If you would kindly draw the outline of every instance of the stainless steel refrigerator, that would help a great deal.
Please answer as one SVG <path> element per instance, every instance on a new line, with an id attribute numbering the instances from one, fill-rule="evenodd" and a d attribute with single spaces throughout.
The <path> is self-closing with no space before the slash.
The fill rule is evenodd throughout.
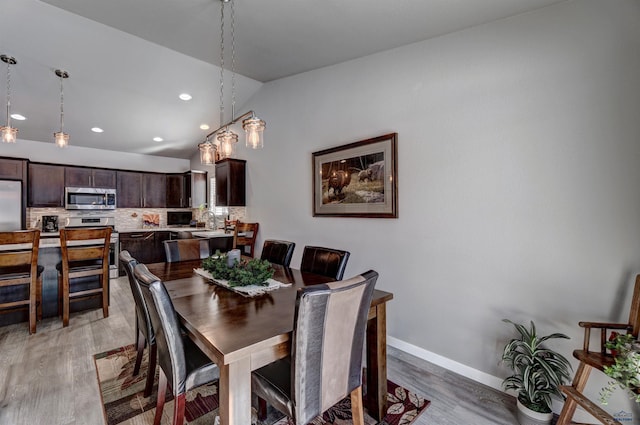
<path id="1" fill-rule="evenodd" d="M 22 213 L 22 183 L 19 181 L 14 181 L 0 180 L 0 231 L 13 231 L 21 229 Z"/>

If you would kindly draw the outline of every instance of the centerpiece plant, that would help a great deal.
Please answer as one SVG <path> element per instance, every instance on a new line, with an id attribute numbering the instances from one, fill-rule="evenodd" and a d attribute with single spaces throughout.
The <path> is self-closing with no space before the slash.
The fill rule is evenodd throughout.
<path id="1" fill-rule="evenodd" d="M 604 366 L 603 370 L 606 375 L 612 378 L 600 392 L 600 399 L 601 403 L 606 405 L 613 392 L 616 388 L 620 388 L 628 392 L 631 398 L 640 404 L 640 394 L 637 393 L 640 389 L 640 344 L 632 334 L 620 334 L 613 332 L 610 340 L 605 343 L 605 347 L 609 349 L 614 357 L 614 363 L 609 366 Z"/>
<path id="2" fill-rule="evenodd" d="M 562 398 L 559 387 L 571 379 L 569 373 L 571 366 L 569 361 L 562 355 L 544 346 L 544 343 L 552 339 L 570 339 L 566 335 L 559 333 L 554 333 L 544 336 L 538 336 L 535 325 L 531 320 L 529 328 L 504 318 L 504 322 L 512 324 L 518 333 L 517 337 L 510 340 L 503 349 L 502 361 L 511 368 L 513 374 L 503 380 L 503 387 L 507 390 L 515 390 L 517 394 L 518 408 L 518 419 L 521 424 L 531 424 L 550 423 L 552 416 L 552 395 Z"/>
<path id="3" fill-rule="evenodd" d="M 216 254 L 203 260 L 203 268 L 211 274 L 213 278 L 227 281 L 230 287 L 255 285 L 264 286 L 268 286 L 267 280 L 273 277 L 275 271 L 268 260 L 254 259 L 236 261 L 232 267 L 228 266 L 226 254 L 221 254 L 217 251 Z"/>

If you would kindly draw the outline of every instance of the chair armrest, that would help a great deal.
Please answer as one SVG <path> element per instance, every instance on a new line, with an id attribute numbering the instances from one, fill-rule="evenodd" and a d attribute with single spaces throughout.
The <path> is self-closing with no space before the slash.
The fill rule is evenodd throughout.
<path id="1" fill-rule="evenodd" d="M 596 329 L 600 329 L 600 352 L 605 355 L 606 349 L 605 345 L 607 337 L 607 330 L 625 330 L 629 333 L 632 329 L 632 326 L 629 324 L 615 323 L 603 322 L 579 322 L 579 326 L 585 329 L 583 348 L 584 351 L 589 352 L 590 332 L 592 328 Z"/>

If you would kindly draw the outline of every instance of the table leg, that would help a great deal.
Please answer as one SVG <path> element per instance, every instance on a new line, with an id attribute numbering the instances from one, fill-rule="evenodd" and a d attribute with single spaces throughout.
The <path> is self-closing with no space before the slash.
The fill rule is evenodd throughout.
<path id="1" fill-rule="evenodd" d="M 377 313 L 367 322 L 366 349 L 366 383 L 367 391 L 364 402 L 370 416 L 380 422 L 386 413 L 387 397 L 386 341 L 386 306 L 384 302 L 375 307 Z"/>
<path id="2" fill-rule="evenodd" d="M 246 425 L 251 423 L 251 363 L 250 358 L 244 358 L 234 362 L 220 367 L 219 394 L 220 405 L 219 407 L 220 425 Z"/>

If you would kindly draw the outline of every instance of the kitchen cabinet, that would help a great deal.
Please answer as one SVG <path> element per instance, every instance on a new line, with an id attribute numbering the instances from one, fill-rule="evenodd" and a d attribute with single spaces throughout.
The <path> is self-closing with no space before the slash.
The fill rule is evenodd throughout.
<path id="1" fill-rule="evenodd" d="M 166 175 L 157 173 L 146 173 L 123 171 L 117 171 L 117 206 L 120 208 L 164 208 L 166 205 Z"/>
<path id="2" fill-rule="evenodd" d="M 116 171 L 114 170 L 92 168 L 76 167 L 65 167 L 65 186 L 72 187 L 106 188 L 111 189 L 116 189 Z"/>
<path id="3" fill-rule="evenodd" d="M 171 239 L 171 232 L 167 231 L 155 231 L 155 239 L 153 252 L 154 262 L 166 262 L 166 257 L 165 250 L 163 241 Z"/>
<path id="4" fill-rule="evenodd" d="M 28 168 L 28 207 L 64 207 L 65 166 L 35 163 L 29 163 Z"/>
<path id="5" fill-rule="evenodd" d="M 186 173 L 176 174 L 168 174 L 166 177 L 166 208 L 196 208 L 207 202 L 207 171 L 192 170 Z"/>
<path id="6" fill-rule="evenodd" d="M 216 206 L 246 206 L 245 192 L 246 186 L 246 160 L 228 158 L 223 160 L 216 162 L 215 167 L 216 201 Z"/>
<path id="7" fill-rule="evenodd" d="M 140 263 L 153 263 L 156 257 L 154 253 L 155 239 L 155 232 L 142 230 L 135 232 L 120 232 L 119 235 L 120 250 L 127 250 L 133 258 L 135 258 Z M 125 274 L 124 269 L 124 265 L 120 262 L 119 269 L 119 273 L 121 276 Z"/>
<path id="8" fill-rule="evenodd" d="M 21 180 L 26 181 L 26 160 L 14 159 L 0 158 L 0 179 L 13 180 Z"/>

